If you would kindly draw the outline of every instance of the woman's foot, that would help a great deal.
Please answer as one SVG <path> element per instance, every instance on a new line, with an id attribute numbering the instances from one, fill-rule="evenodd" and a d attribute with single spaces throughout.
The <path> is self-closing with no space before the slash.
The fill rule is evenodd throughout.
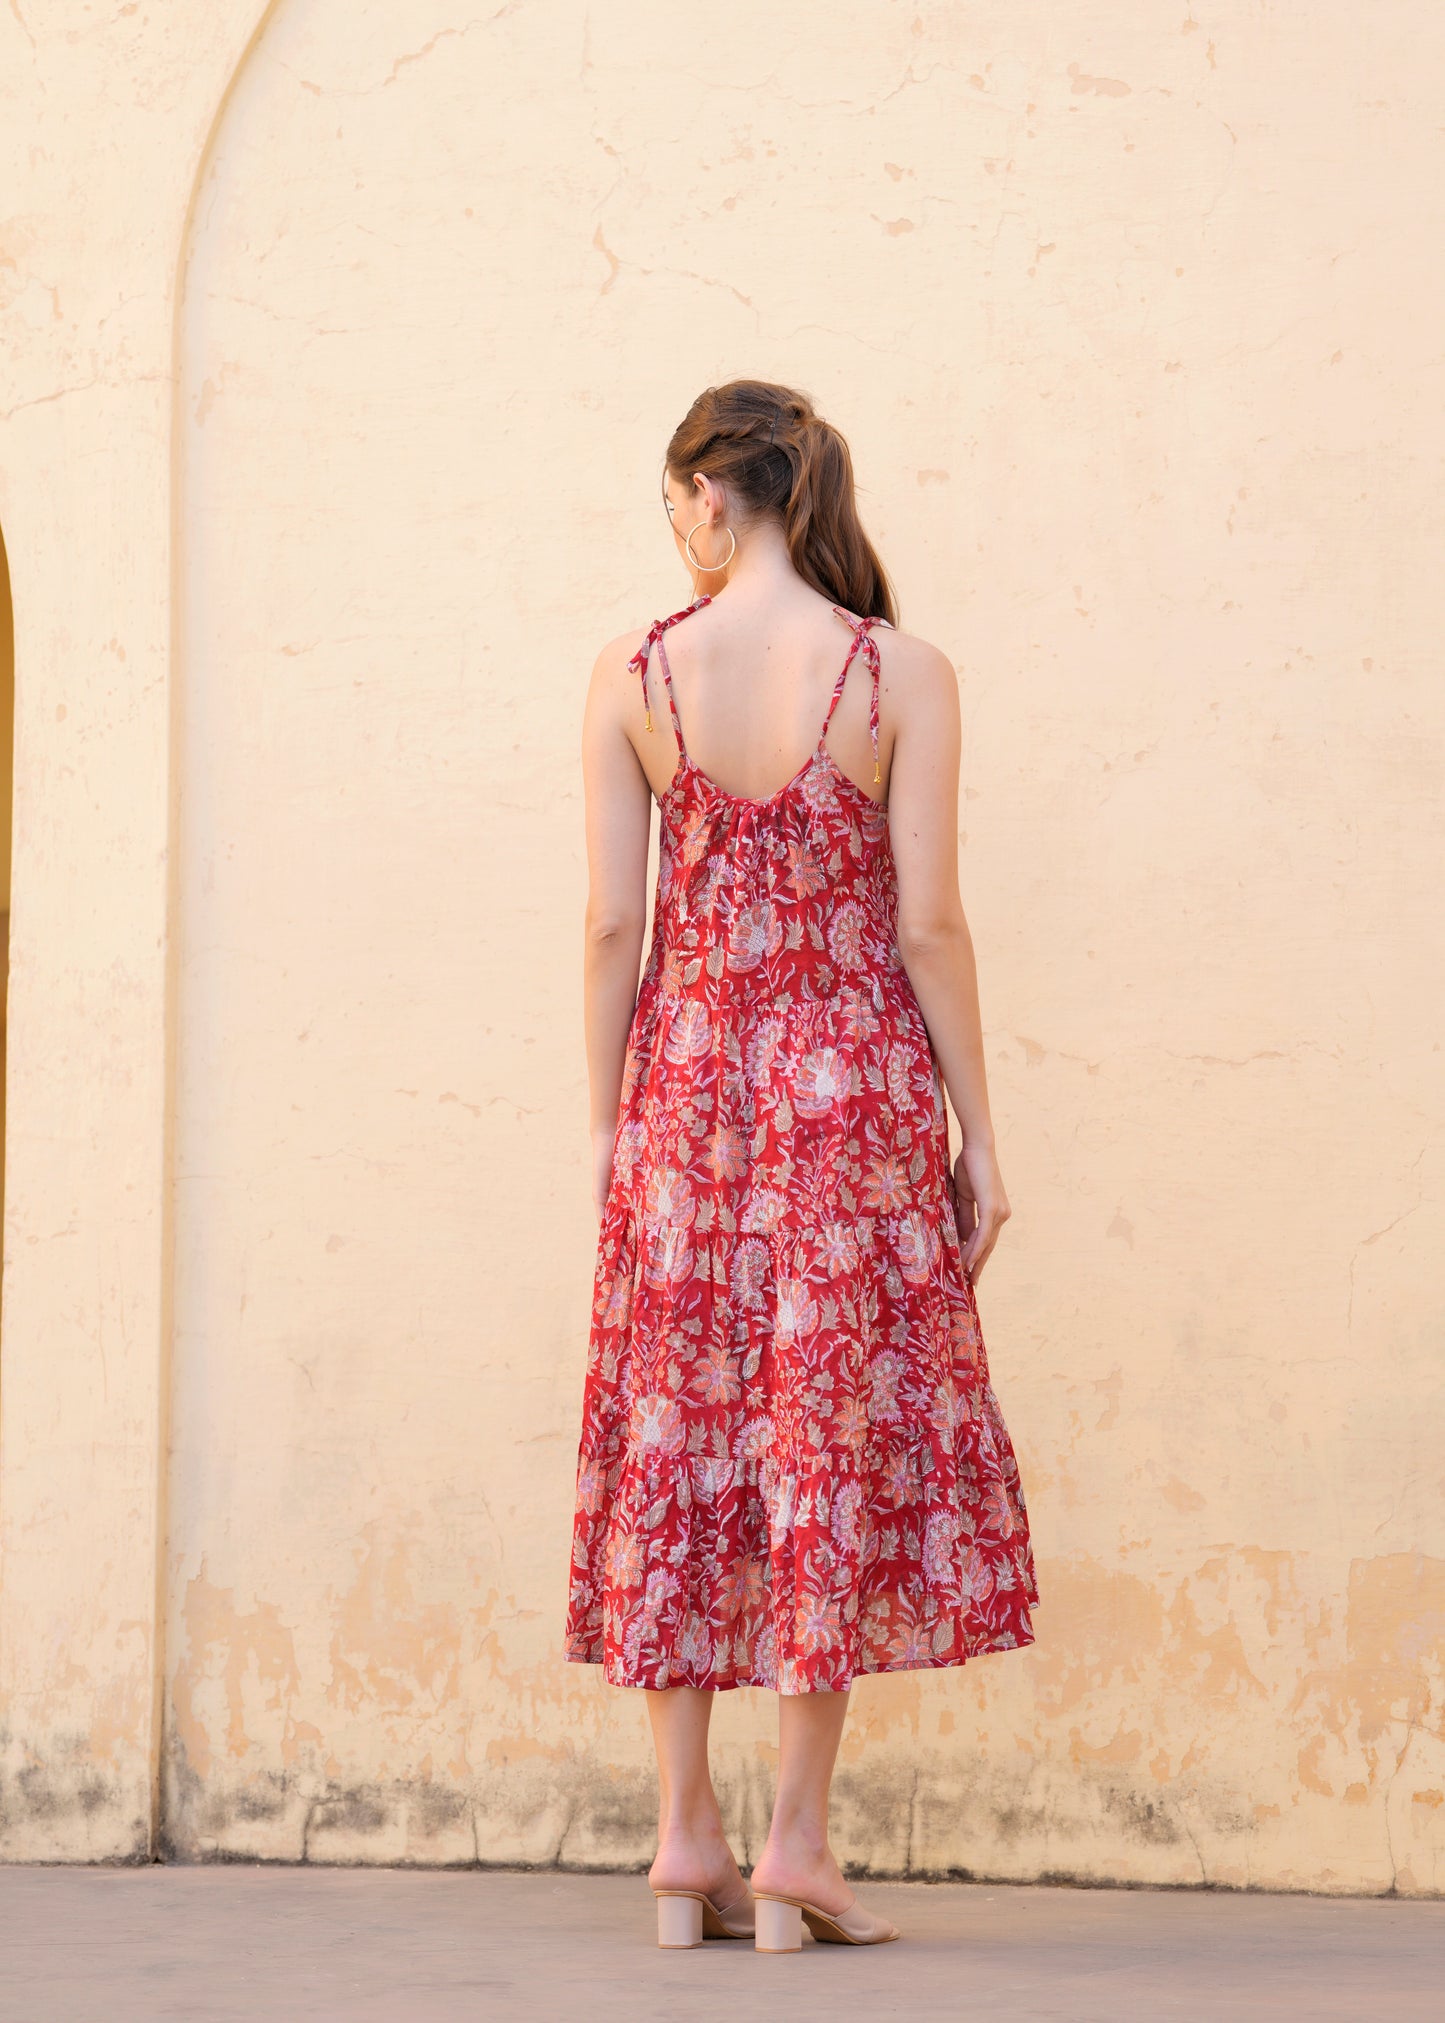
<path id="1" fill-rule="evenodd" d="M 715 1826 L 675 1825 L 660 1830 L 658 1852 L 648 1872 L 648 1883 L 655 1890 L 698 1890 L 707 1895 L 717 1910 L 726 1911 L 747 1900 L 748 1890 L 719 1822 Z"/>
<path id="2" fill-rule="evenodd" d="M 754 1893 L 801 1899 L 830 1914 L 844 1911 L 856 1900 L 825 1840 L 820 1844 L 800 1836 L 771 1835 L 749 1878 Z"/>

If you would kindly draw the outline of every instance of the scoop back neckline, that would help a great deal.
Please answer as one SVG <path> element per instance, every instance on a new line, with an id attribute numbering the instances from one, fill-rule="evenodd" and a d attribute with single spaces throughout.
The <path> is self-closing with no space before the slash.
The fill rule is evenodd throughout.
<path id="1" fill-rule="evenodd" d="M 741 807 L 760 809 L 767 808 L 786 797 L 806 776 L 821 758 L 830 766 L 838 781 L 857 793 L 868 806 L 881 812 L 886 810 L 886 802 L 874 798 L 842 769 L 824 740 L 820 739 L 813 751 L 789 780 L 771 794 L 760 796 L 735 794 L 724 788 L 700 765 L 684 747 L 674 772 L 658 801 L 660 808 L 681 784 L 685 773 L 690 771 L 714 797 Z"/>

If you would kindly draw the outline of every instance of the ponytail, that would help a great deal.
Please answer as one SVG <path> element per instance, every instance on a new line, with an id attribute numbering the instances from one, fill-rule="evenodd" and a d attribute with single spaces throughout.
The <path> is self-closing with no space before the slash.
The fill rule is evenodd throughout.
<path id="1" fill-rule="evenodd" d="M 815 410 L 806 393 L 759 380 L 738 380 L 707 389 L 695 399 L 667 445 L 668 471 L 684 479 L 699 471 L 727 489 L 748 517 L 774 517 L 782 526 L 791 562 L 799 575 L 824 596 L 860 617 L 879 617 L 896 626 L 897 612 L 892 586 L 858 516 L 851 456 L 845 438 Z"/>

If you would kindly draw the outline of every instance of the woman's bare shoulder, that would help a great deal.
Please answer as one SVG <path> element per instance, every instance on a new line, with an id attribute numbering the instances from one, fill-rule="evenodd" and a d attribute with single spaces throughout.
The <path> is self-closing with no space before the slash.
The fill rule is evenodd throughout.
<path id="1" fill-rule="evenodd" d="M 638 626 L 618 634 L 603 645 L 598 652 L 594 665 L 600 669 L 606 667 L 616 669 L 625 668 L 645 642 L 650 627 Z"/>
<path id="2" fill-rule="evenodd" d="M 629 685 L 635 689 L 638 681 L 637 671 L 629 665 L 647 638 L 649 627 L 639 626 L 617 635 L 605 643 L 597 653 L 593 664 L 590 686 L 593 694 L 620 697 Z"/>
<path id="3" fill-rule="evenodd" d="M 888 698 L 905 704 L 909 699 L 935 705 L 951 696 L 956 700 L 958 676 L 953 662 L 936 644 L 918 635 L 896 628 L 880 625 L 872 632 L 879 645 L 880 681 L 880 700 Z"/>

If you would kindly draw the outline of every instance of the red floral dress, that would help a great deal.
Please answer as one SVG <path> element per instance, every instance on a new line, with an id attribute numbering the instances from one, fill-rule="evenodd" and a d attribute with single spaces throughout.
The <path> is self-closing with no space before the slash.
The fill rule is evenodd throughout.
<path id="1" fill-rule="evenodd" d="M 860 648 L 873 678 L 870 720 L 877 776 L 878 650 L 866 620 L 833 607 L 854 631 L 814 753 L 786 787 L 763 799 L 726 794 L 686 755 L 662 633 L 710 598 L 654 623 L 635 659 L 646 702 L 648 651 L 656 644 L 682 758 L 660 802 L 660 858 L 653 932 L 629 1034 L 613 1168 L 599 1237 L 577 1477 L 565 1654 L 621 1686 L 841 1690 L 859 1673 L 955 1666 L 980 1653 L 1029 1645 L 1037 1588 L 1019 1469 L 990 1381 L 973 1286 L 963 1269 L 942 1084 L 924 1020 L 896 946 L 897 887 L 886 811 L 838 768 L 825 744 L 827 726 Z"/>

